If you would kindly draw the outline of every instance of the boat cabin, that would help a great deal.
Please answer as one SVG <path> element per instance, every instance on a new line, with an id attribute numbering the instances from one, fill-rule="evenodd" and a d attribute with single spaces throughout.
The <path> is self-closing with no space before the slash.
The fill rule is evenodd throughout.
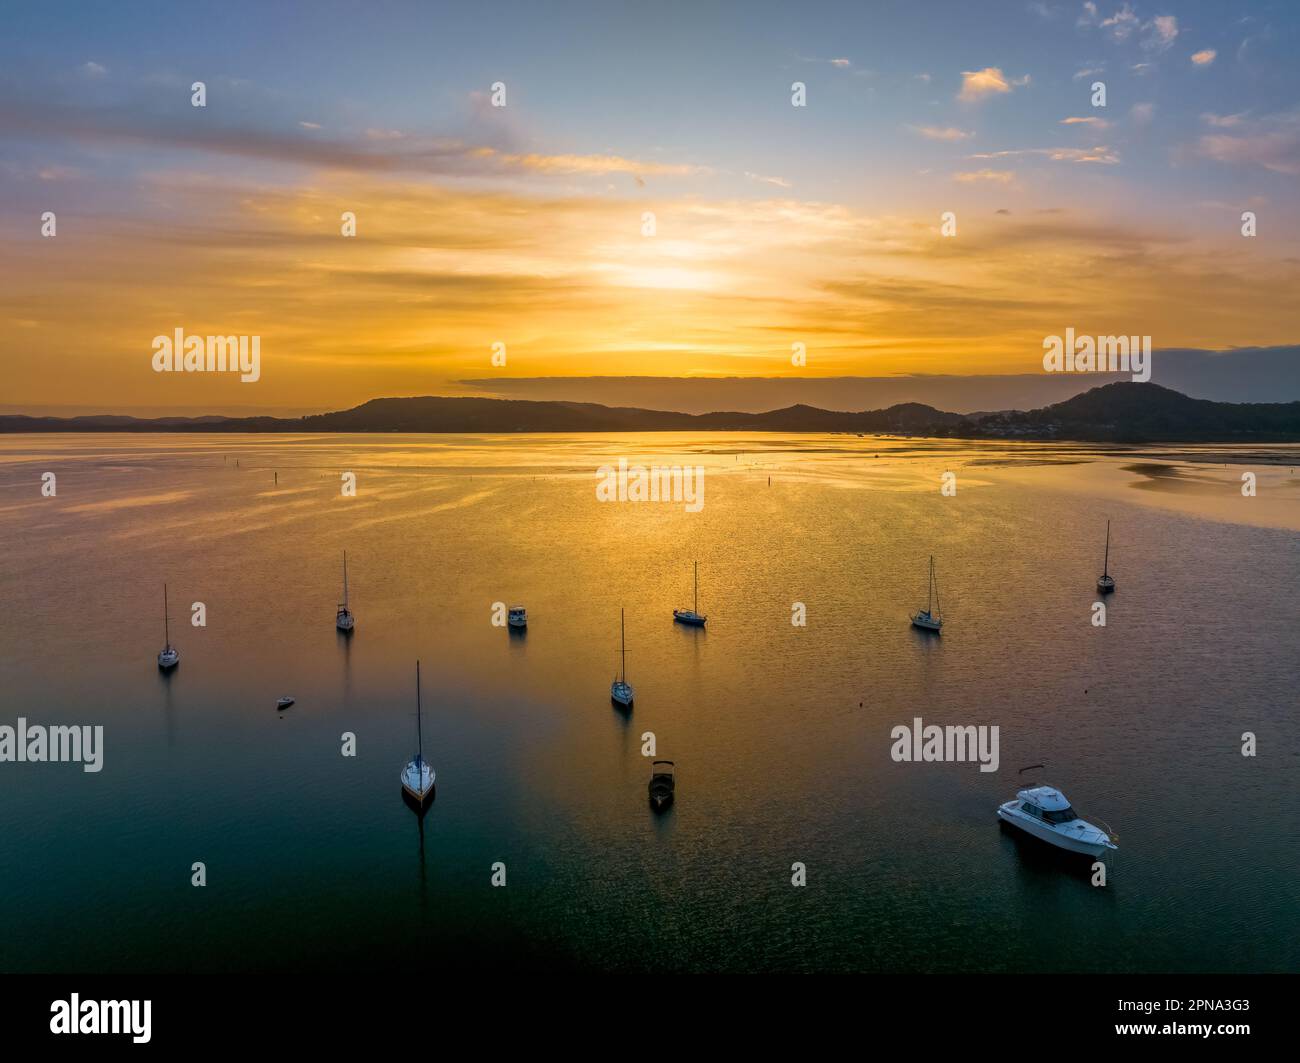
<path id="1" fill-rule="evenodd" d="M 1079 818 L 1063 795 L 1058 791 L 1046 786 L 1018 791 L 1017 797 L 1020 801 L 1020 810 L 1031 817 L 1053 826 L 1064 824 Z"/>

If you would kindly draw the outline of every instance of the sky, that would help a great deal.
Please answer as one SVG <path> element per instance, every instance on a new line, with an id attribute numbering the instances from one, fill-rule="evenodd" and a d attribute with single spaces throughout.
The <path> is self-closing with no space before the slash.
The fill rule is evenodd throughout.
<path id="1" fill-rule="evenodd" d="M 977 406 L 999 408 L 996 380 L 1042 373 L 1043 337 L 1057 333 L 1151 335 L 1154 348 L 1213 352 L 1225 379 L 1247 372 L 1230 352 L 1300 343 L 1300 63 L 1300 5 L 1289 2 L 1197 3 L 910 3 L 455 4 L 9 4 L 0 45 L 0 408 L 299 412 L 346 407 L 384 394 L 562 395 L 568 377 L 575 396 L 637 398 L 618 378 L 773 378 L 754 400 L 770 407 L 831 379 L 985 378 Z M 261 379 L 153 371 L 153 339 L 175 332 L 260 336 Z M 1250 360 L 1258 390 L 1284 386 L 1257 367 L 1278 361 Z M 1242 236 L 1242 212 L 1255 214 L 1256 236 Z M 356 215 L 356 236 L 341 235 L 343 212 Z M 206 107 L 191 105 L 196 81 L 205 83 Z M 42 235 L 43 213 L 55 213 L 56 235 Z"/>

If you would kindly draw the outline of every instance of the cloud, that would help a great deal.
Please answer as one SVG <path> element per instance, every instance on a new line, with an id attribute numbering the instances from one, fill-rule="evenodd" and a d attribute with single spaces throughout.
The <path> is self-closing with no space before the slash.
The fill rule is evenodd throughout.
<path id="1" fill-rule="evenodd" d="M 973 132 L 966 131 L 953 127 L 915 126 L 906 127 L 927 139 L 945 141 L 959 141 L 969 139 L 974 136 Z"/>
<path id="2" fill-rule="evenodd" d="M 1124 41 L 1137 31 L 1142 24 L 1129 4 L 1125 3 L 1122 7 L 1109 17 L 1100 21 L 1099 25 L 1102 29 L 1109 30 L 1111 37 L 1117 41 Z"/>
<path id="3" fill-rule="evenodd" d="M 1270 171 L 1290 175 L 1300 175 L 1300 110 L 1248 120 L 1242 114 L 1227 117 L 1205 116 L 1212 126 L 1232 128 L 1241 132 L 1209 134 L 1202 136 L 1197 143 L 1198 154 L 1216 161 L 1234 165 L 1257 166 Z"/>
<path id="4" fill-rule="evenodd" d="M 766 176 L 746 171 L 744 175 L 747 179 L 768 184 L 784 189 L 788 189 L 792 187 L 791 183 L 783 178 L 772 176 Z"/>
<path id="5" fill-rule="evenodd" d="M 1079 117 L 1073 116 L 1060 120 L 1059 124 L 1070 125 L 1084 124 L 1099 129 L 1103 129 L 1108 128 L 1110 123 L 1104 119 L 1095 116 Z"/>
<path id="6" fill-rule="evenodd" d="M 92 61 L 87 61 L 80 69 L 86 76 L 95 78 L 102 77 L 108 73 L 107 67 Z"/>
<path id="7" fill-rule="evenodd" d="M 1080 80 L 1085 78 L 1099 75 L 1104 73 L 1105 63 L 1097 63 L 1080 69 L 1073 76 L 1073 80 Z"/>
<path id="8" fill-rule="evenodd" d="M 299 121 L 298 123 L 299 127 L 309 130 L 319 130 L 323 128 L 319 123 L 304 121 Z"/>
<path id="9" fill-rule="evenodd" d="M 1144 22 L 1130 3 L 1124 3 L 1109 16 L 1103 18 L 1096 3 L 1088 1 L 1084 5 L 1076 24 L 1082 28 L 1098 28 L 1107 34 L 1113 41 L 1122 43 L 1135 38 L 1144 50 L 1159 53 L 1170 47 L 1179 34 L 1178 19 L 1172 15 L 1158 15 Z"/>
<path id="10" fill-rule="evenodd" d="M 1171 15 L 1157 16 L 1144 26 L 1144 36 L 1140 46 L 1149 51 L 1161 52 L 1170 47 L 1179 34 L 1179 29 L 1176 16 Z"/>
<path id="11" fill-rule="evenodd" d="M 834 58 L 829 61 L 830 65 L 841 68 L 847 68 L 853 66 L 850 60 L 846 58 Z"/>
<path id="12" fill-rule="evenodd" d="M 1152 120 L 1154 115 L 1155 105 L 1149 102 L 1140 102 L 1133 105 L 1130 111 L 1130 115 L 1133 122 L 1138 125 L 1148 125 Z"/>
<path id="13" fill-rule="evenodd" d="M 1205 66 L 1211 64 L 1216 57 L 1217 53 L 1215 49 L 1205 49 L 1192 54 L 1191 59 L 1192 63 L 1198 66 Z"/>
<path id="14" fill-rule="evenodd" d="M 708 168 L 685 163 L 648 162 L 616 155 L 547 154 L 535 152 L 516 152 L 459 138 L 413 133 L 387 128 L 369 128 L 359 137 L 329 139 L 316 136 L 308 124 L 298 123 L 291 129 L 239 127 L 193 122 L 189 117 L 154 113 L 135 108 L 87 107 L 0 97 L 0 134 L 37 140 L 57 140 L 165 150 L 186 150 L 312 167 L 362 172 L 423 173 L 431 175 L 492 177 L 519 174 L 541 176 L 593 176 L 620 173 L 666 176 L 686 176 L 707 173 Z"/>
<path id="15" fill-rule="evenodd" d="M 1006 184 L 1011 182 L 1014 178 L 1014 171 L 1001 171 L 989 169 L 982 169 L 977 171 L 958 172 L 953 174 L 953 180 L 964 183 L 987 182 Z"/>
<path id="16" fill-rule="evenodd" d="M 962 73 L 963 83 L 957 99 L 963 102 L 975 102 L 989 96 L 1010 93 L 1013 87 L 1020 87 L 1029 83 L 1028 75 L 1008 81 L 1001 68 L 987 67 L 978 71 L 966 71 Z"/>
<path id="17" fill-rule="evenodd" d="M 1005 150 L 989 153 L 974 154 L 967 157 L 974 160 L 990 160 L 1028 156 L 1042 156 L 1054 161 L 1081 163 L 1117 164 L 1120 160 L 1119 155 L 1106 146 L 1098 146 L 1089 149 L 1073 148 L 1040 148 Z"/>
<path id="18" fill-rule="evenodd" d="M 1208 112 L 1201 115 L 1202 120 L 1212 127 L 1232 127 L 1239 126 L 1246 116 L 1245 112 L 1231 115 L 1218 115 Z"/>

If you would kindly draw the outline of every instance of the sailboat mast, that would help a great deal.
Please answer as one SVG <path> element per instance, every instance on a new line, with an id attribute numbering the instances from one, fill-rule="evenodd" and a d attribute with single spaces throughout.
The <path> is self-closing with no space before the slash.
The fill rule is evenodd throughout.
<path id="1" fill-rule="evenodd" d="M 933 615 L 933 610 L 934 568 L 933 556 L 931 556 L 929 563 L 928 600 L 927 614 Z"/>
<path id="2" fill-rule="evenodd" d="M 344 606 L 347 607 L 348 603 L 348 588 L 347 575 L 346 550 L 344 553 L 343 565 L 344 587 Z"/>
<path id="3" fill-rule="evenodd" d="M 165 635 L 165 648 L 170 646 L 167 597 L 167 586 L 165 582 L 164 587 L 164 613 Z"/>
<path id="4" fill-rule="evenodd" d="M 694 566 L 694 601 L 693 610 L 698 616 L 698 561 L 695 561 Z"/>
<path id="5" fill-rule="evenodd" d="M 416 667 L 417 679 L 417 762 L 422 765 L 422 726 L 420 692 L 420 681 L 419 660 L 417 659 Z M 422 788 L 422 778 L 420 784 Z"/>
<path id="6" fill-rule="evenodd" d="M 1108 519 L 1107 526 L 1105 556 L 1103 574 L 1104 575 L 1108 574 L 1108 560 L 1109 538 L 1110 521 Z"/>
<path id="7" fill-rule="evenodd" d="M 620 614 L 621 650 L 622 662 L 622 681 L 626 683 L 626 662 L 625 639 L 625 611 L 621 607 Z"/>

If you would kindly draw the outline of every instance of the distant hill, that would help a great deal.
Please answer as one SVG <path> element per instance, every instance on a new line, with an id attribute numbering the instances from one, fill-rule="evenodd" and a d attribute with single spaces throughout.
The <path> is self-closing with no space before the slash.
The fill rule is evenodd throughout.
<path id="1" fill-rule="evenodd" d="M 1001 413 L 969 418 L 959 434 L 965 436 L 1010 436 L 1132 442 L 1167 442 L 1300 441 L 1300 403 L 1226 403 L 1195 399 L 1153 383 L 1119 382 L 1096 388 L 1067 400 L 1034 411 Z"/>
<path id="2" fill-rule="evenodd" d="M 1223 403 L 1194 399 L 1155 384 L 1122 382 L 1099 387 L 1060 403 L 1027 412 L 1012 411 L 964 416 L 913 402 L 873 411 L 841 412 L 800 405 L 762 413 L 720 412 L 699 415 L 584 403 L 425 396 L 371 400 L 349 410 L 293 418 L 259 417 L 138 418 L 104 415 L 65 418 L 0 415 L 0 432 L 162 432 L 313 433 L 377 432 L 486 434 L 660 431 L 757 431 L 901 434 L 963 438 L 1016 438 L 1130 442 L 1300 442 L 1300 402 L 1260 404 Z"/>

